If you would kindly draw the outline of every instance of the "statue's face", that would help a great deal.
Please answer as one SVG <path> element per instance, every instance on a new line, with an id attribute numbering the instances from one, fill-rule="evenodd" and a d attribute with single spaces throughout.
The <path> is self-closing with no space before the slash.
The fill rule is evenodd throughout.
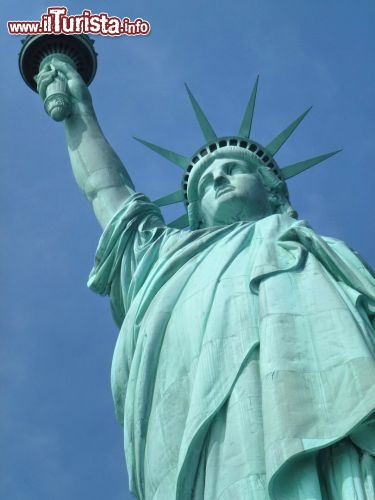
<path id="1" fill-rule="evenodd" d="M 258 174 L 256 165 L 242 159 L 219 158 L 214 160 L 204 172 L 198 183 L 198 195 L 200 203 L 200 210 L 206 227 L 229 224 L 240 221 L 253 221 L 258 220 L 272 213 L 268 198 L 267 192 Z"/>

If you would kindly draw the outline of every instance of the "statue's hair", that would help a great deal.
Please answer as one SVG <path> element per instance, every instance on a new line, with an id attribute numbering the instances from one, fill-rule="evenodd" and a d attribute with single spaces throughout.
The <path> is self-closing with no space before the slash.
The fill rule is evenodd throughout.
<path id="1" fill-rule="evenodd" d="M 288 191 L 287 189 L 286 182 L 280 179 L 268 168 L 261 164 L 258 167 L 257 171 L 265 188 L 268 193 L 268 198 L 272 208 L 273 213 L 284 213 L 293 218 L 298 218 L 298 214 L 294 208 L 290 204 Z"/>
<path id="2" fill-rule="evenodd" d="M 191 229 L 198 229 L 204 225 L 202 218 L 200 207 L 200 200 L 198 194 L 198 186 L 199 180 L 204 172 L 212 163 L 215 159 L 240 159 L 256 167 L 256 171 L 267 192 L 269 200 L 273 213 L 284 213 L 294 218 L 298 218 L 298 214 L 290 204 L 287 186 L 285 181 L 263 164 L 255 154 L 247 149 L 240 148 L 236 146 L 227 146 L 208 155 L 201 160 L 195 166 L 190 176 L 187 192 L 189 204 L 187 208 Z"/>

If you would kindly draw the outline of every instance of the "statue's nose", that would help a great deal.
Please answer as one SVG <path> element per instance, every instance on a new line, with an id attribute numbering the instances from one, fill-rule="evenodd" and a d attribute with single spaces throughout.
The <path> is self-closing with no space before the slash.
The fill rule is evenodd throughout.
<path id="1" fill-rule="evenodd" d="M 229 181 L 226 175 L 222 173 L 221 173 L 217 175 L 214 180 L 214 187 L 216 187 L 229 183 Z"/>

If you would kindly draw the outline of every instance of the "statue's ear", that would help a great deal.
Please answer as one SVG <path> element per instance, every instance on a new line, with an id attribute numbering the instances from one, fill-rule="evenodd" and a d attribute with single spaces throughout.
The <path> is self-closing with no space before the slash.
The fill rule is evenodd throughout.
<path id="1" fill-rule="evenodd" d="M 268 199 L 270 203 L 272 210 L 273 213 L 280 213 L 280 210 L 282 206 L 283 206 L 285 201 L 284 198 L 281 193 L 271 190 L 268 194 Z"/>
<path id="2" fill-rule="evenodd" d="M 202 211 L 200 202 L 197 202 L 196 208 L 197 206 L 197 211 L 198 223 L 199 227 L 203 227 L 205 225 L 205 221 L 203 212 Z"/>

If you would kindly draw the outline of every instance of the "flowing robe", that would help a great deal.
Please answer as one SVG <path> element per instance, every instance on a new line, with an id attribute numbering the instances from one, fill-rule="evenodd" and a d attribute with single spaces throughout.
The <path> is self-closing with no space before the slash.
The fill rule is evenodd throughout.
<path id="1" fill-rule="evenodd" d="M 110 296 L 113 315 L 120 328 L 112 365 L 112 388 L 117 417 L 124 427 L 125 449 L 131 491 L 140 499 L 164 500 L 217 499 L 289 499 L 288 489 L 298 473 L 299 460 L 310 452 L 325 448 L 352 434 L 375 411 L 375 337 L 371 320 L 375 312 L 375 280 L 360 259 L 340 241 L 317 236 L 307 224 L 276 213 L 255 223 L 246 222 L 189 232 L 166 227 L 157 208 L 142 195 L 136 194 L 129 199 L 108 225 L 101 239 L 88 285 L 98 293 Z M 375 451 L 374 441 L 368 440 L 368 447 Z"/>

